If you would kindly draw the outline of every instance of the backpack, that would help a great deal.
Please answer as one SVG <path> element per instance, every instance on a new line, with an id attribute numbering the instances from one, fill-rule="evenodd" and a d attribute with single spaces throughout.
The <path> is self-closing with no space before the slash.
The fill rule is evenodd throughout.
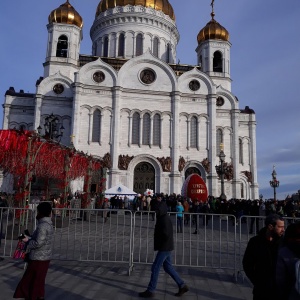
<path id="1" fill-rule="evenodd" d="M 300 295 L 300 260 L 299 258 L 296 262 L 295 267 L 295 273 L 296 277 L 295 288 L 298 294 Z"/>

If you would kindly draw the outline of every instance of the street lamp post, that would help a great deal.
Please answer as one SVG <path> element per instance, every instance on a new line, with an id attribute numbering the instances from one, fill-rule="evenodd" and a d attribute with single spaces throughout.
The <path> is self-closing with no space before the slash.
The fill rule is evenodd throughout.
<path id="1" fill-rule="evenodd" d="M 59 129 L 59 119 L 51 113 L 51 115 L 50 115 L 45 118 L 44 129 L 45 132 L 44 137 L 46 139 L 57 140 L 59 143 L 63 135 L 65 129 L 62 124 Z M 37 129 L 39 135 L 41 135 L 42 129 L 42 128 L 40 125 Z"/>
<path id="2" fill-rule="evenodd" d="M 226 156 L 223 150 L 223 144 L 221 144 L 221 152 L 220 150 L 219 156 L 220 164 L 216 166 L 215 166 L 217 174 L 220 176 L 221 182 L 221 192 L 220 199 L 222 200 L 226 200 L 226 196 L 224 192 L 224 183 L 225 167 L 224 169 L 225 158 Z"/>
<path id="3" fill-rule="evenodd" d="M 279 182 L 280 183 L 277 179 L 277 177 L 276 179 L 277 174 L 275 170 L 275 166 L 274 164 L 273 169 L 271 176 L 272 174 L 272 180 L 270 180 L 270 186 L 273 188 L 274 192 L 274 200 L 276 200 L 276 188 L 280 187 L 279 186 Z"/>

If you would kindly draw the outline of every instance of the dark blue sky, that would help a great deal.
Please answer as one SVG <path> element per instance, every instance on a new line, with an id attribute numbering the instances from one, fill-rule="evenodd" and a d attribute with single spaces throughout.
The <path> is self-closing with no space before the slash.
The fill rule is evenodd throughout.
<path id="1" fill-rule="evenodd" d="M 229 31 L 232 45 L 231 52 L 231 63 L 232 91 L 239 99 L 241 108 L 248 106 L 255 110 L 257 121 L 257 153 L 258 181 L 261 193 L 267 198 L 272 197 L 274 191 L 268 186 L 274 164 L 281 184 L 277 191 L 278 198 L 282 199 L 300 189 L 300 98 L 299 94 L 300 82 L 299 70 L 300 66 L 300 0 L 215 0 L 215 19 Z M 3 103 L 5 91 L 12 85 L 17 91 L 22 89 L 26 92 L 35 92 L 35 81 L 44 74 L 42 64 L 45 60 L 48 16 L 52 10 L 63 4 L 64 0 L 43 1 L 39 0 L 2 0 L 0 8 L 0 38 L 1 42 L 0 53 L 1 79 L 0 83 L 1 103 Z M 181 36 L 177 51 L 177 57 L 182 64 L 196 65 L 196 59 L 197 35 L 200 30 L 210 19 L 211 5 L 209 0 L 169 0 L 175 11 L 177 26 Z M 84 31 L 81 49 L 81 54 L 91 54 L 91 40 L 89 34 L 99 0 L 70 0 L 70 2 L 81 15 L 84 21 Z M 2 128 L 2 114 L 0 114 L 0 123 Z"/>

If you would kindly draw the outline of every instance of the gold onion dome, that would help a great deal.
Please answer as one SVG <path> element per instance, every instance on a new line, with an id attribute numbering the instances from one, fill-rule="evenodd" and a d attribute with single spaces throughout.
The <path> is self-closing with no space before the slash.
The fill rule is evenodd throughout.
<path id="1" fill-rule="evenodd" d="M 66 3 L 65 3 L 61 5 L 56 9 L 51 12 L 48 18 L 49 23 L 61 23 L 75 25 L 81 28 L 83 27 L 83 22 L 82 18 L 79 14 L 69 2 L 69 0 L 67 0 Z"/>
<path id="2" fill-rule="evenodd" d="M 204 41 L 207 40 L 213 39 L 216 40 L 220 40 L 229 41 L 229 32 L 221 25 L 214 19 L 214 15 L 216 15 L 212 12 L 211 14 L 212 18 L 210 22 L 208 22 L 204 28 L 200 30 L 199 35 L 198 33 L 197 39 L 199 44 Z"/>
<path id="3" fill-rule="evenodd" d="M 98 5 L 96 12 L 96 17 L 101 13 L 106 11 L 108 9 L 113 8 L 119 6 L 123 6 L 130 5 L 135 6 L 140 5 L 146 7 L 150 7 L 156 10 L 161 11 L 165 14 L 170 16 L 169 17 L 173 20 L 175 20 L 175 16 L 173 8 L 169 2 L 168 0 L 101 0 L 99 4 Z"/>

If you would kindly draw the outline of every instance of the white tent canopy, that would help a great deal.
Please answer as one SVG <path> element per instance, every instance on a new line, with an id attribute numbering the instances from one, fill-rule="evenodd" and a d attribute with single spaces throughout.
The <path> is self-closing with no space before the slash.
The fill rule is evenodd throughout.
<path id="1" fill-rule="evenodd" d="M 126 196 L 131 200 L 138 194 L 127 187 L 121 184 L 119 184 L 117 185 L 106 190 L 104 194 L 105 194 L 105 197 L 110 198 L 116 195 L 118 196 L 122 196 L 122 197 Z"/>

